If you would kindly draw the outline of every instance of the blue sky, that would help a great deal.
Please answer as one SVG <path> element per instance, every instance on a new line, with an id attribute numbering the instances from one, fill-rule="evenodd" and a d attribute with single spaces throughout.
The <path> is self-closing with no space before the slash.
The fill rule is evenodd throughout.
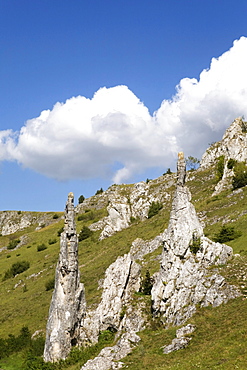
<path id="1" fill-rule="evenodd" d="M 220 139 L 224 131 L 236 116 L 247 114 L 246 102 L 247 94 L 247 28 L 246 23 L 247 1 L 212 0 L 142 1 L 58 0 L 0 0 L 0 166 L 1 186 L 0 209 L 55 211 L 63 210 L 68 192 L 74 191 L 76 200 L 82 193 L 87 197 L 94 194 L 100 187 L 106 188 L 115 182 L 134 182 L 156 177 L 165 172 L 168 167 L 175 169 L 176 151 L 183 149 L 186 156 L 193 155 L 199 158 L 210 142 Z"/>

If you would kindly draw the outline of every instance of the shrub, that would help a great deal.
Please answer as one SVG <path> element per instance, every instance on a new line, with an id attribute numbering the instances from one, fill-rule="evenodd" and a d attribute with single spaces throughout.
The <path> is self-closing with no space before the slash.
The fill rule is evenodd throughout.
<path id="1" fill-rule="evenodd" d="M 100 189 L 96 191 L 95 195 L 98 195 L 104 192 L 103 188 L 101 187 Z"/>
<path id="2" fill-rule="evenodd" d="M 93 233 L 87 226 L 83 226 L 83 227 L 80 232 L 79 235 L 79 241 L 82 241 L 90 237 Z"/>
<path id="3" fill-rule="evenodd" d="M 163 205 L 161 203 L 157 202 L 152 202 L 149 209 L 148 214 L 148 218 L 150 218 L 157 214 L 158 213 L 161 208 L 162 210 Z"/>
<path id="4" fill-rule="evenodd" d="M 59 217 L 59 215 L 55 213 L 53 216 L 53 219 L 58 219 Z"/>
<path id="5" fill-rule="evenodd" d="M 64 230 L 64 227 L 61 227 L 57 232 L 57 236 L 58 234 L 59 238 Z"/>
<path id="6" fill-rule="evenodd" d="M 234 175 L 232 183 L 234 189 L 240 188 L 246 186 L 247 184 L 247 168 L 244 162 L 240 162 L 236 164 L 234 168 Z"/>
<path id="7" fill-rule="evenodd" d="M 243 133 L 247 133 L 247 122 L 243 121 L 242 121 L 241 125 L 242 131 Z"/>
<path id="8" fill-rule="evenodd" d="M 151 294 L 151 290 L 153 285 L 152 280 L 150 276 L 149 270 L 147 270 L 144 278 L 141 283 L 141 286 L 140 291 L 145 295 L 149 295 Z"/>
<path id="9" fill-rule="evenodd" d="M 190 250 L 193 254 L 196 254 L 199 250 L 201 246 L 201 241 L 200 237 L 197 236 L 195 232 L 194 234 L 193 232 L 192 239 L 189 246 Z"/>
<path id="10" fill-rule="evenodd" d="M 237 162 L 235 159 L 230 158 L 228 161 L 227 166 L 228 169 L 233 169 Z"/>
<path id="11" fill-rule="evenodd" d="M 4 277 L 3 276 L 3 281 L 13 277 L 25 271 L 30 267 L 30 263 L 29 262 L 24 260 L 24 261 L 14 263 L 9 270 L 6 271 Z"/>
<path id="12" fill-rule="evenodd" d="M 18 239 L 13 239 L 15 240 L 11 240 L 8 245 L 7 248 L 9 250 L 11 250 L 15 248 L 20 242 L 20 240 Z"/>
<path id="13" fill-rule="evenodd" d="M 82 195 L 80 195 L 78 199 L 78 203 L 80 204 L 84 202 L 83 201 L 85 200 L 85 197 Z"/>
<path id="14" fill-rule="evenodd" d="M 55 238 L 51 239 L 49 239 L 48 242 L 49 245 L 55 244 L 57 241 L 57 239 Z"/>
<path id="15" fill-rule="evenodd" d="M 37 251 L 40 252 L 38 251 L 42 251 L 48 248 L 47 247 L 44 243 L 41 244 L 37 246 Z"/>
<path id="16" fill-rule="evenodd" d="M 162 175 L 171 174 L 172 174 L 172 172 L 170 168 L 166 169 L 168 170 Z"/>
<path id="17" fill-rule="evenodd" d="M 235 230 L 234 226 L 223 225 L 218 233 L 216 233 L 213 239 L 215 242 L 224 243 L 237 238 L 238 236 L 239 238 L 242 234 L 240 231 L 236 230 Z"/>
<path id="18" fill-rule="evenodd" d="M 224 164 L 225 158 L 223 155 L 219 157 L 216 165 L 216 175 L 217 181 L 220 181 L 222 179 L 224 172 Z"/>
<path id="19" fill-rule="evenodd" d="M 55 278 L 54 277 L 50 279 L 45 283 L 46 292 L 47 291 L 54 289 L 55 282 Z"/>

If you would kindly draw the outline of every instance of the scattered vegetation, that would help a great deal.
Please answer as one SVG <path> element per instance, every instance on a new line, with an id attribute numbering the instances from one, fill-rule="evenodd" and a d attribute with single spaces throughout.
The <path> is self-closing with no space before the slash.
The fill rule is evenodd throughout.
<path id="1" fill-rule="evenodd" d="M 27 261 L 20 261 L 22 262 L 17 262 L 13 264 L 12 264 L 11 268 L 6 271 L 3 278 L 3 281 L 16 276 L 16 275 L 21 273 L 25 271 L 30 268 L 30 263 Z"/>
<path id="2" fill-rule="evenodd" d="M 224 243 L 235 239 L 241 236 L 243 234 L 239 231 L 237 229 L 236 231 L 234 226 L 224 225 L 223 225 L 218 233 L 216 233 L 213 239 L 215 242 Z"/>
<path id="3" fill-rule="evenodd" d="M 149 209 L 148 213 L 148 217 L 149 219 L 156 215 L 163 207 L 163 205 L 161 203 L 157 202 L 152 202 Z"/>
<path id="4" fill-rule="evenodd" d="M 227 163 L 227 168 L 229 169 L 233 169 L 237 162 L 235 159 L 230 158 Z"/>
<path id="5" fill-rule="evenodd" d="M 56 212 L 53 216 L 53 219 L 58 219 L 59 217 L 59 216 Z"/>

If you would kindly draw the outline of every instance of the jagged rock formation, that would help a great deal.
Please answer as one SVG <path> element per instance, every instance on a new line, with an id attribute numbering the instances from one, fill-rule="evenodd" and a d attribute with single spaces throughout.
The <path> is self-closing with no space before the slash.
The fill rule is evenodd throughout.
<path id="1" fill-rule="evenodd" d="M 229 160 L 233 159 L 239 162 L 247 162 L 247 122 L 243 121 L 241 117 L 235 119 L 228 129 L 226 131 L 221 141 L 213 144 L 210 148 L 208 148 L 202 157 L 201 164 L 200 162 L 201 169 L 204 169 L 214 165 L 216 159 L 222 156 L 224 157 L 224 169 L 222 178 L 216 186 L 215 191 L 213 195 L 220 193 L 221 191 L 232 187 L 230 179 L 235 175 L 233 170 L 227 166 Z"/>
<path id="2" fill-rule="evenodd" d="M 72 345 L 76 344 L 78 340 L 80 323 L 85 312 L 86 306 L 84 290 L 84 286 L 80 281 L 80 275 L 78 263 L 78 238 L 76 232 L 76 227 L 74 219 L 74 197 L 72 193 L 69 193 L 65 211 L 65 219 L 64 230 L 61 235 L 59 260 L 56 269 L 55 282 L 55 286 L 50 307 L 46 333 L 46 340 L 44 352 L 44 361 L 49 362 L 53 362 L 66 358 L 70 351 Z"/>
<path id="3" fill-rule="evenodd" d="M 221 264 L 225 264 L 232 254 L 232 249 L 226 245 L 213 242 L 204 236 L 202 227 L 199 221 L 194 208 L 190 201 L 190 193 L 185 184 L 185 161 L 182 153 L 180 153 L 178 161 L 177 184 L 170 217 L 170 222 L 164 236 L 164 245 L 160 270 L 155 277 L 155 281 L 152 291 L 153 308 L 155 316 L 161 316 L 165 325 L 180 325 L 193 315 L 196 310 L 196 305 L 206 306 L 210 304 L 216 306 L 233 298 L 239 294 L 235 288 L 226 284 L 225 279 L 213 270 L 210 275 L 208 268 L 209 266 Z"/>

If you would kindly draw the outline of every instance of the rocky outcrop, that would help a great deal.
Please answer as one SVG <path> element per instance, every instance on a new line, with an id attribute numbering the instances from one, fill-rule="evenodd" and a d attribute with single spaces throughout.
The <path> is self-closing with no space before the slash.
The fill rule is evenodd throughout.
<path id="1" fill-rule="evenodd" d="M 81 320 L 85 313 L 86 307 L 84 287 L 80 282 L 80 275 L 78 263 L 78 240 L 76 232 L 76 227 L 74 219 L 74 196 L 70 192 L 64 213 L 65 217 L 64 231 L 61 235 L 59 260 L 56 269 L 55 282 L 55 286 L 50 307 L 46 333 L 46 339 L 44 353 L 44 361 L 49 362 L 54 362 L 61 359 L 65 359 L 70 351 L 72 345 L 76 344 L 78 340 Z"/>
<path id="2" fill-rule="evenodd" d="M 138 343 L 140 341 L 140 337 L 134 333 L 124 333 L 115 345 L 111 347 L 106 347 L 102 349 L 99 355 L 93 359 L 88 361 L 80 370 L 100 370 L 119 369 L 123 367 L 123 363 L 118 361 L 127 356 Z"/>
<path id="3" fill-rule="evenodd" d="M 167 346 L 164 347 L 163 352 L 165 354 L 182 349 L 183 349 L 188 346 L 188 345 L 192 338 L 190 337 L 188 337 L 188 335 L 193 333 L 194 332 L 196 327 L 193 325 L 189 324 L 181 328 L 176 331 L 176 338 L 173 339 L 171 344 Z"/>
<path id="4" fill-rule="evenodd" d="M 232 254 L 232 250 L 229 246 L 213 242 L 204 236 L 202 227 L 196 214 L 194 207 L 190 201 L 191 196 L 189 191 L 185 185 L 185 161 L 182 153 L 180 153 L 178 161 L 177 184 L 171 212 L 169 225 L 164 235 L 164 246 L 160 271 L 156 274 L 154 285 L 152 289 L 153 310 L 155 316 L 160 316 L 165 325 L 182 325 L 196 310 L 196 305 L 205 306 L 211 304 L 215 306 L 227 301 L 231 298 L 235 297 L 240 293 L 233 287 L 228 285 L 223 277 L 218 274 L 217 269 L 207 270 L 211 265 L 225 264 Z"/>
<path id="5" fill-rule="evenodd" d="M 82 343 L 97 343 L 100 331 L 105 330 L 117 331 L 123 329 L 124 323 L 127 320 L 124 317 L 127 312 L 127 308 L 131 302 L 131 294 L 139 290 L 140 284 L 140 267 L 131 257 L 129 253 L 121 257 L 118 257 L 116 261 L 107 268 L 103 285 L 103 291 L 101 301 L 96 310 L 88 311 L 81 324 L 81 332 L 80 339 Z M 141 326 L 141 322 L 136 330 L 133 329 L 129 323 L 129 331 L 139 331 Z M 138 319 L 135 324 L 138 322 Z"/>
<path id="6" fill-rule="evenodd" d="M 108 212 L 108 216 L 104 220 L 104 227 L 99 239 L 103 239 L 110 236 L 119 231 L 130 226 L 132 220 L 138 219 L 142 221 L 147 218 L 150 206 L 154 202 L 163 202 L 170 199 L 170 195 L 166 191 L 160 192 L 150 191 L 150 183 L 140 182 L 130 187 L 120 188 L 114 193 L 109 196 L 109 204 L 107 208 Z M 96 228 L 93 224 L 90 228 Z M 99 225 L 102 226 L 102 223 Z"/>
<path id="7" fill-rule="evenodd" d="M 214 165 L 217 158 L 224 156 L 224 169 L 222 179 L 218 183 L 215 188 L 214 195 L 218 194 L 225 189 L 232 188 L 231 182 L 234 172 L 231 168 L 228 168 L 228 162 L 231 158 L 238 162 L 247 162 L 247 123 L 241 118 L 236 118 L 230 126 L 226 131 L 221 141 L 215 143 L 209 148 L 207 150 L 202 157 L 201 164 L 200 162 L 201 169 L 204 169 Z"/>
<path id="8" fill-rule="evenodd" d="M 30 212 L 14 211 L 0 211 L 0 233 L 3 235 L 9 235 L 14 233 L 20 230 L 23 230 L 28 227 L 32 225 L 37 225 L 37 229 L 48 225 L 53 222 L 57 222 L 52 218 L 54 215 L 47 213 Z"/>

